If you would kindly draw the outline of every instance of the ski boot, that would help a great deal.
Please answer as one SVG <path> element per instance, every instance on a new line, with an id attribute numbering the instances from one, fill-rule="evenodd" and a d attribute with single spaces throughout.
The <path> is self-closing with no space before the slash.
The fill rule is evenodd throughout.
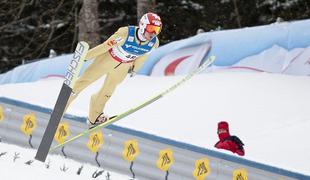
<path id="1" fill-rule="evenodd" d="M 106 115 L 103 114 L 105 113 L 101 113 L 101 115 L 100 113 L 93 124 L 89 119 L 88 117 L 88 123 L 89 129 L 91 129 L 109 120 L 110 118 Z"/>

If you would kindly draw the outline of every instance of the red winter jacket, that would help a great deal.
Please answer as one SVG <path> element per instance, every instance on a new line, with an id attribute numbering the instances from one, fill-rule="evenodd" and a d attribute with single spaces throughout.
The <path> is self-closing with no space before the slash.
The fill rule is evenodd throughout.
<path id="1" fill-rule="evenodd" d="M 236 136 L 231 136 L 229 132 L 229 130 L 228 123 L 224 121 L 218 123 L 218 135 L 220 140 L 215 144 L 215 146 L 216 148 L 228 150 L 241 156 L 244 156 L 245 152 L 244 151 L 243 145 L 244 145 L 240 139 Z"/>

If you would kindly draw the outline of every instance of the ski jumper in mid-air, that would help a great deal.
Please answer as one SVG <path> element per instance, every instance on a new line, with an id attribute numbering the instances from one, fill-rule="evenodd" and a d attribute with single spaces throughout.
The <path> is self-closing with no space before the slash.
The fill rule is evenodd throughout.
<path id="1" fill-rule="evenodd" d="M 106 77 L 104 83 L 98 92 L 91 96 L 88 119 L 90 128 L 109 120 L 109 117 L 103 113 L 105 105 L 115 90 L 118 84 L 120 84 L 126 77 L 129 71 L 137 72 L 143 64 L 151 51 L 159 46 L 159 41 L 157 37 L 161 30 L 162 24 L 160 17 L 156 14 L 152 13 L 145 13 L 139 21 L 139 26 L 132 26 L 122 27 L 103 43 L 91 49 L 87 52 L 86 59 L 88 60 L 93 59 L 92 63 L 78 79 L 73 88 L 73 92 L 70 97 L 66 107 L 66 109 L 79 94 L 83 90 L 101 77 L 106 74 Z"/>

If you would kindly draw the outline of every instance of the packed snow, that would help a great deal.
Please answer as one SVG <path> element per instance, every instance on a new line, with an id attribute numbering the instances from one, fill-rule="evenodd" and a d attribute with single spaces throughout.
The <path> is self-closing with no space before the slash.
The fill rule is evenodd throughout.
<path id="1" fill-rule="evenodd" d="M 224 71 L 208 73 L 198 75 L 174 91 L 152 104 L 114 124 L 124 127 L 195 145 L 233 155 L 229 152 L 213 148 L 218 139 L 216 131 L 218 122 L 224 120 L 230 124 L 230 131 L 232 135 L 237 135 L 245 144 L 245 158 L 266 164 L 305 174 L 310 176 L 310 142 L 307 138 L 310 127 L 310 76 L 296 76 L 266 73 Z M 163 77 L 153 77 L 138 75 L 132 78 L 128 77 L 117 89 L 106 106 L 105 113 L 112 115 L 122 112 L 145 101 L 166 89 L 179 80 L 183 76 Z M 6 97 L 49 108 L 53 108 L 63 81 L 60 77 L 52 77 L 29 83 L 0 85 L 0 95 Z M 104 77 L 85 89 L 68 110 L 69 114 L 80 116 L 87 116 L 90 96 L 101 88 Z"/>
<path id="2" fill-rule="evenodd" d="M 93 178 L 104 180 L 119 180 L 130 179 L 130 177 L 122 175 L 88 164 L 74 161 L 75 160 L 66 159 L 62 156 L 56 155 L 49 155 L 49 156 L 45 163 L 40 162 L 33 159 L 35 155 L 36 151 L 35 149 L 23 148 L 18 146 L 2 143 L 0 143 L 0 166 L 2 169 L 0 176 L 1 180 L 16 180 L 25 179 L 38 180 L 43 178 L 45 180 L 53 180 L 57 179 L 62 180 L 78 180 L 95 179 Z"/>

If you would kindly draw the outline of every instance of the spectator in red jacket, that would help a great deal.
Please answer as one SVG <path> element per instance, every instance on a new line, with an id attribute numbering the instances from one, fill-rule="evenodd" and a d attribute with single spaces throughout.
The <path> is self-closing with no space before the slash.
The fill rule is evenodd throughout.
<path id="1" fill-rule="evenodd" d="M 245 152 L 243 147 L 244 145 L 240 139 L 236 136 L 231 136 L 229 132 L 229 127 L 227 122 L 223 121 L 222 121 L 218 123 L 218 130 L 217 132 L 220 140 L 215 144 L 215 146 L 216 148 L 228 150 L 241 156 L 244 156 Z"/>

